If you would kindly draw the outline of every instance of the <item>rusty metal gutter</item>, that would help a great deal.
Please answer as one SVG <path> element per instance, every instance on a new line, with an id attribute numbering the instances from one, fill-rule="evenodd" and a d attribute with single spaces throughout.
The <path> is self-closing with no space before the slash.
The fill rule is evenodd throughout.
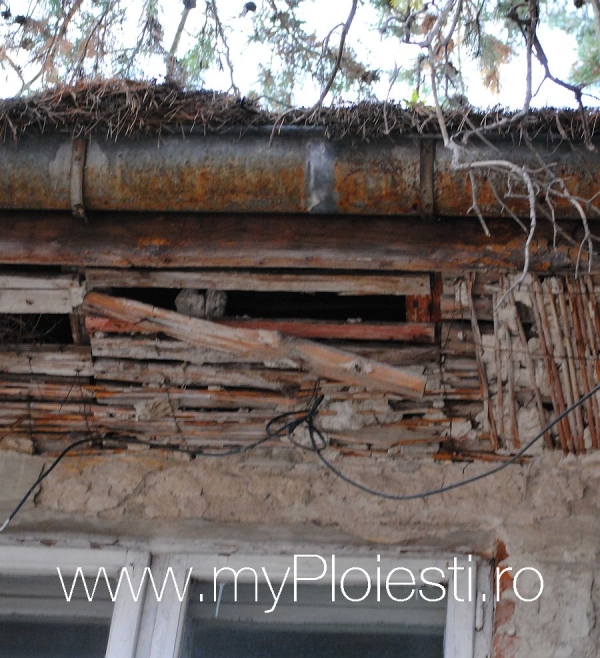
<path id="1" fill-rule="evenodd" d="M 51 210 L 71 210 L 80 217 L 86 211 L 309 213 L 421 216 L 426 219 L 441 216 L 466 216 L 472 204 L 472 192 L 467 175 L 451 170 L 450 154 L 438 141 L 416 137 L 357 144 L 327 141 L 316 130 L 284 130 L 270 142 L 268 132 L 255 131 L 239 135 L 168 135 L 111 141 L 95 136 L 87 141 L 59 133 L 22 137 L 18 143 L 0 144 L 0 209 Z M 539 145 L 538 152 L 567 180 L 572 193 L 587 198 L 597 193 L 600 154 L 574 150 L 569 144 L 558 146 Z M 530 151 L 507 140 L 497 141 L 497 151 L 487 146 L 479 148 L 478 156 L 539 166 Z M 482 186 L 479 196 L 480 209 L 489 217 L 503 216 L 490 188 Z M 576 218 L 576 210 L 566 203 L 558 204 L 558 217 Z M 517 200 L 511 207 L 520 215 L 528 216 L 527 202 Z"/>

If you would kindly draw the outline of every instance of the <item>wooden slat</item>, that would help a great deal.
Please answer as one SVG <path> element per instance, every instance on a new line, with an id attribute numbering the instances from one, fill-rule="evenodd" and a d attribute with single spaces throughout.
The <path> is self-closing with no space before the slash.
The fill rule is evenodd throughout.
<path id="1" fill-rule="evenodd" d="M 88 268 L 86 274 L 88 289 L 109 288 L 147 287 L 252 291 L 313 293 L 330 292 L 346 295 L 430 295 L 430 279 L 428 275 L 407 275 L 392 273 L 388 275 L 355 273 L 349 274 L 337 274 L 331 273 L 315 274 L 310 272 L 294 273 L 266 272 L 258 270 L 229 271 L 225 270 L 167 270 Z"/>
<path id="2" fill-rule="evenodd" d="M 91 352 L 89 347 L 81 346 L 66 346 L 50 345 L 41 347 L 21 345 L 17 348 L 10 346 L 0 346 L 0 373 L 31 375 L 41 374 L 49 376 L 90 377 L 93 373 Z"/>
<path id="3" fill-rule="evenodd" d="M 0 276 L 0 313 L 65 314 L 71 313 L 75 307 L 79 306 L 83 300 L 84 289 L 79 283 L 76 277 L 60 275 L 20 275 L 9 274 Z"/>
<path id="4" fill-rule="evenodd" d="M 567 306 L 561 282 L 556 279 L 552 279 L 543 282 L 541 289 L 543 303 L 548 303 L 549 312 L 548 317 L 548 325 L 551 332 L 552 343 L 554 348 L 554 361 L 561 365 L 558 372 L 561 379 L 564 392 L 566 406 L 572 406 L 579 396 L 578 390 L 579 386 L 576 373 L 576 360 L 571 341 L 573 332 L 567 311 Z M 566 418 L 576 445 L 584 444 L 584 424 L 581 406 L 577 406 Z M 556 293 L 552 292 L 551 282 L 554 282 Z"/>
<path id="5" fill-rule="evenodd" d="M 76 386 L 71 383 L 51 383 L 39 376 L 34 377 L 27 377 L 25 381 L 20 381 L 0 380 L 0 400 L 5 401 L 21 400 L 74 401 L 95 399 L 95 387 L 86 383 Z"/>
<path id="6" fill-rule="evenodd" d="M 343 340 L 360 340 L 393 341 L 423 343 L 433 343 L 435 339 L 435 324 L 423 322 L 391 323 L 373 323 L 369 322 L 361 323 L 327 322 L 299 320 L 232 319 L 216 320 L 216 323 L 232 327 L 277 331 L 290 336 L 305 338 Z"/>
<path id="7" fill-rule="evenodd" d="M 554 410 L 557 415 L 564 413 L 566 406 L 558 368 L 555 360 L 551 334 L 544 304 L 541 283 L 534 277 L 533 284 L 532 306 L 534 313 L 540 341 L 540 346 L 544 359 Z M 574 452 L 573 438 L 571 433 L 568 419 L 564 418 L 556 425 L 563 454 Z"/>
<path id="8" fill-rule="evenodd" d="M 73 275 L 58 274 L 46 274 L 42 275 L 36 274 L 8 274 L 0 274 L 0 289 L 5 290 L 9 289 L 14 290 L 69 290 L 82 291 L 77 277 Z"/>
<path id="9" fill-rule="evenodd" d="M 431 323 L 353 323 L 300 320 L 280 320 L 228 318 L 211 321 L 215 324 L 242 329 L 280 332 L 287 335 L 302 338 L 326 339 L 333 340 L 393 341 L 431 344 L 435 343 L 435 325 Z M 88 333 L 155 333 L 159 331 L 155 325 L 142 323 L 128 323 L 114 319 L 86 316 L 86 326 Z M 254 352 L 254 361 L 258 360 L 260 353 Z"/>
<path id="10" fill-rule="evenodd" d="M 569 294 L 572 319 L 572 324 L 574 328 L 575 342 L 579 363 L 579 370 L 582 387 L 581 394 L 588 394 L 593 388 L 586 358 L 590 354 L 587 350 L 590 340 L 586 332 L 585 319 L 584 320 L 585 311 L 583 306 L 579 287 L 567 277 L 566 281 Z M 598 448 L 600 444 L 600 428 L 597 427 L 598 415 L 597 401 L 589 397 L 585 403 L 587 414 L 587 420 L 593 448 Z M 586 450 L 582 439 L 579 443 L 579 449 L 583 454 Z"/>
<path id="11" fill-rule="evenodd" d="M 463 317 L 469 317 L 470 310 L 468 304 L 464 300 L 448 295 L 442 295 L 440 302 L 440 308 L 441 318 L 447 320 L 454 320 Z M 474 297 L 473 302 L 477 316 L 480 321 L 493 321 L 493 305 L 491 297 Z"/>
<path id="12" fill-rule="evenodd" d="M 493 450 L 497 451 L 499 447 L 499 442 L 495 419 L 489 387 L 483 359 L 483 349 L 482 340 L 477 317 L 473 303 L 472 292 L 473 283 L 475 276 L 473 275 L 467 279 L 467 291 L 470 309 L 471 323 L 474 338 L 481 390 L 483 397 L 484 406 L 488 417 Z"/>
<path id="13" fill-rule="evenodd" d="M 544 407 L 541 392 L 536 380 L 536 369 L 535 364 L 522 322 L 518 313 L 514 296 L 512 290 L 507 299 L 508 303 L 510 303 L 513 310 L 522 350 L 524 351 L 525 359 L 531 384 L 534 394 L 540 427 L 543 428 L 547 425 L 546 411 Z M 544 435 L 545 444 L 547 448 L 552 449 L 553 445 L 551 432 L 547 431 Z"/>
<path id="14" fill-rule="evenodd" d="M 234 328 L 168 311 L 130 300 L 120 299 L 97 293 L 91 293 L 86 296 L 85 304 L 88 311 L 148 327 L 193 345 L 244 354 L 258 352 L 264 359 L 281 358 L 301 359 L 310 371 L 317 375 L 371 389 L 393 392 L 410 397 L 422 397 L 427 379 L 423 376 L 402 368 L 394 367 L 326 346 L 283 336 L 279 333 L 262 330 Z"/>
<path id="15" fill-rule="evenodd" d="M 314 377 L 308 373 L 238 367 L 234 368 L 224 368 L 204 366 L 174 364 L 148 363 L 132 360 L 96 359 L 94 365 L 94 374 L 97 381 L 110 381 L 159 386 L 196 386 L 200 387 L 215 386 L 263 389 L 277 391 L 308 386 L 314 382 Z"/>
<path id="16" fill-rule="evenodd" d="M 70 291 L 66 290 L 0 290 L 0 314 L 24 313 L 37 314 L 68 314 L 72 312 L 75 306 Z"/>
<path id="17" fill-rule="evenodd" d="M 271 409 L 296 407 L 302 405 L 305 400 L 305 396 L 291 397 L 274 392 L 245 390 L 215 390 L 171 387 L 167 390 L 164 386 L 158 387 L 136 387 L 98 386 L 96 393 L 97 403 L 111 407 L 115 405 L 134 405 L 139 402 L 147 400 L 153 400 L 171 402 L 189 409 L 199 408 L 220 409 L 258 408 Z"/>
<path id="18" fill-rule="evenodd" d="M 255 356 L 232 355 L 225 352 L 190 346 L 180 341 L 142 336 L 136 336 L 94 333 L 90 338 L 93 357 L 152 360 L 177 361 L 200 365 L 205 364 L 230 363 L 260 363 Z M 367 358 L 384 362 L 390 365 L 431 365 L 437 368 L 441 352 L 437 346 L 408 345 L 390 346 L 377 346 L 361 343 L 331 343 L 332 347 L 337 347 Z M 269 367 L 291 368 L 295 365 L 289 358 L 269 362 Z"/>
<path id="19" fill-rule="evenodd" d="M 226 352 L 191 346 L 181 341 L 125 335 L 116 335 L 111 332 L 106 335 L 102 333 L 91 333 L 90 340 L 93 357 L 100 357 L 143 360 L 148 361 L 177 361 L 196 365 L 211 364 L 261 364 L 260 355 L 234 355 Z M 289 359 L 279 359 L 268 362 L 270 368 L 290 369 L 298 367 L 297 363 Z M 90 325 L 95 325 L 98 318 L 94 318 Z M 117 322 L 107 319 L 101 319 L 106 322 Z M 107 325 L 103 322 L 105 329 Z"/>

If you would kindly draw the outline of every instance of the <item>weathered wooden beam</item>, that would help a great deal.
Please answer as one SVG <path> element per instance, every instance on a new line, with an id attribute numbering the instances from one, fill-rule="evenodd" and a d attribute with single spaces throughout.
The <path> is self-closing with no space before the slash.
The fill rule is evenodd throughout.
<path id="1" fill-rule="evenodd" d="M 387 365 L 327 346 L 284 336 L 276 332 L 261 330 L 235 328 L 161 309 L 131 300 L 116 298 L 98 293 L 91 293 L 86 296 L 85 307 L 88 311 L 131 323 L 153 328 L 157 331 L 197 346 L 244 354 L 255 352 L 265 359 L 288 358 L 302 361 L 305 367 L 316 375 L 371 389 L 392 392 L 409 397 L 422 397 L 427 378 L 410 370 Z"/>
<path id="2" fill-rule="evenodd" d="M 57 403 L 61 405 L 84 401 L 87 405 L 91 401 L 113 409 L 120 406 L 133 406 L 137 403 L 150 400 L 168 402 L 191 409 L 201 408 L 216 409 L 262 408 L 267 409 L 300 406 L 310 393 L 290 397 L 274 392 L 269 393 L 263 390 L 234 389 L 230 390 L 168 386 L 126 386 L 115 384 L 109 385 L 98 383 L 92 385 L 85 383 L 79 386 L 69 384 L 49 383 L 40 378 L 31 379 L 24 381 L 0 381 L 0 405 L 6 402 L 11 409 L 17 401 Z"/>
<path id="3" fill-rule="evenodd" d="M 362 323 L 330 322 L 311 320 L 283 320 L 226 318 L 211 321 L 216 324 L 236 328 L 273 331 L 296 337 L 335 340 L 392 341 L 431 344 L 435 342 L 435 325 L 431 323 L 378 323 L 366 322 Z M 106 318 L 86 316 L 86 328 L 89 333 L 157 333 L 156 327 L 138 323 L 126 323 Z M 258 351 L 254 356 L 259 356 Z"/>
<path id="4" fill-rule="evenodd" d="M 95 396 L 95 387 L 85 382 L 78 386 L 74 386 L 70 383 L 47 382 L 42 376 L 24 378 L 3 378 L 0 382 L 0 400 L 9 402 L 26 400 L 66 401 L 94 400 Z"/>
<path id="5" fill-rule="evenodd" d="M 512 220 L 491 219 L 487 222 L 492 236 L 487 238 L 476 219 L 443 218 L 435 222 L 423 223 L 421 219 L 401 217 L 310 217 L 294 215 L 219 215 L 98 213 L 91 215 L 88 225 L 73 219 L 67 212 L 6 212 L 1 215 L 0 264 L 64 265 L 81 267 L 202 268 L 267 268 L 425 272 L 503 269 L 522 271 L 526 235 Z M 552 249 L 553 237 L 550 223 L 540 223 L 531 248 L 530 271 L 572 270 L 578 255 L 576 246 Z M 577 223 L 564 222 L 560 225 L 566 232 L 577 231 Z M 600 268 L 600 259 L 593 259 L 592 269 Z M 587 267 L 586 255 L 580 267 Z"/>
<path id="6" fill-rule="evenodd" d="M 88 268 L 85 273 L 89 290 L 114 287 L 121 288 L 133 287 L 140 288 L 150 287 L 169 288 L 229 290 L 270 292 L 288 292 L 307 293 L 330 292 L 345 295 L 413 295 L 417 296 L 430 294 L 430 278 L 426 275 L 387 274 L 389 275 L 359 273 L 342 274 L 302 272 L 297 273 L 266 272 L 258 270 L 229 271 L 224 270 L 169 270 Z"/>
<path id="7" fill-rule="evenodd" d="M 51 345 L 43 346 L 21 345 L 17 346 L 0 346 L 0 373 L 31 375 L 38 375 L 76 377 L 89 377 L 93 375 L 91 348 L 83 346 L 67 346 Z"/>
<path id="8" fill-rule="evenodd" d="M 186 363 L 199 365 L 210 364 L 263 364 L 261 360 L 256 354 L 242 355 L 237 355 L 222 351 L 192 346 L 181 341 L 148 337 L 136 335 L 117 335 L 112 331 L 104 331 L 91 334 L 90 339 L 93 356 L 117 359 L 134 359 L 146 361 L 178 361 Z M 269 367 L 287 369 L 297 367 L 297 363 L 288 359 L 269 360 Z M 104 318 L 94 318 L 93 326 L 99 320 L 109 323 L 117 322 Z M 136 329 L 131 324 L 126 327 Z"/>
<path id="9" fill-rule="evenodd" d="M 6 289 L 25 290 L 29 289 L 34 290 L 71 290 L 80 295 L 81 299 L 80 304 L 83 299 L 83 291 L 77 277 L 72 275 L 56 274 L 23 274 L 5 273 L 0 276 L 0 289 Z"/>
<path id="10" fill-rule="evenodd" d="M 7 274 L 0 276 L 0 313 L 55 314 L 68 314 L 83 302 L 84 289 L 76 277 L 66 275 L 23 275 Z"/>
<path id="11" fill-rule="evenodd" d="M 275 331 L 291 336 L 320 339 L 394 341 L 422 343 L 433 343 L 435 339 L 435 325 L 427 322 L 385 323 L 362 322 L 358 323 L 310 321 L 304 320 L 276 320 L 254 319 L 221 319 L 214 321 L 218 324 L 234 327 Z"/>
<path id="12" fill-rule="evenodd" d="M 90 339 L 93 357 L 172 361 L 178 361 L 201 365 L 223 363 L 260 363 L 256 357 L 230 354 L 204 348 L 192 347 L 180 341 L 135 335 L 135 336 L 98 332 L 91 335 Z M 351 344 L 345 343 L 332 343 L 332 346 L 372 359 L 384 362 L 390 365 L 433 365 L 437 368 L 439 361 L 439 350 L 437 346 L 410 345 L 376 346 L 356 342 Z M 287 359 L 269 362 L 269 367 L 289 368 L 294 363 Z M 101 318 L 107 322 L 114 322 L 107 319 Z"/>
<path id="13" fill-rule="evenodd" d="M 126 359 L 96 359 L 94 363 L 94 374 L 97 382 L 124 382 L 162 387 L 165 391 L 167 387 L 190 386 L 202 387 L 211 386 L 218 386 L 240 388 L 250 388 L 273 391 L 280 391 L 310 386 L 314 381 L 314 377 L 307 373 L 285 370 L 273 370 L 266 368 L 239 367 L 235 368 L 207 366 L 187 365 L 176 363 L 146 362 Z"/>

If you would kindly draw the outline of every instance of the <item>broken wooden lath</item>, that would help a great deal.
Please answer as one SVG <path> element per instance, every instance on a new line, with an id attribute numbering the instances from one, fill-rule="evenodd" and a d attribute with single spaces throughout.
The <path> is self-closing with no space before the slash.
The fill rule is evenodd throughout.
<path id="1" fill-rule="evenodd" d="M 529 276 L 522 285 L 508 294 L 514 279 L 505 277 L 483 284 L 479 294 L 488 301 L 486 309 L 480 302 L 479 314 L 484 320 L 478 321 L 472 289 L 467 282 L 459 282 L 456 290 L 459 297 L 465 293 L 475 325 L 484 327 L 483 333 L 475 341 L 476 350 L 485 367 L 481 373 L 486 425 L 493 439 L 500 446 L 510 450 L 518 449 L 564 410 L 594 388 L 600 380 L 600 321 L 593 281 L 591 276 L 570 277 L 564 276 L 543 277 Z M 580 454 L 591 448 L 600 448 L 600 420 L 598 395 L 593 397 L 558 424 L 545 438 L 546 447 L 559 447 L 563 452 Z"/>
<path id="2" fill-rule="evenodd" d="M 35 276 L 3 275 L 35 286 L 18 288 L 20 304 L 46 280 L 58 290 L 70 290 L 72 306 L 54 306 L 70 314 L 74 340 L 60 345 L 38 344 L 4 344 L 0 353 L 0 435 L 4 448 L 55 453 L 71 441 L 86 435 L 128 435 L 165 443 L 176 442 L 193 447 L 245 445 L 263 437 L 266 422 L 276 415 L 305 405 L 317 380 L 325 398 L 318 421 L 336 448 L 346 453 L 386 455 L 425 453 L 440 459 L 501 459 L 531 438 L 542 425 L 598 381 L 598 327 L 592 279 L 531 278 L 495 309 L 511 281 L 497 274 L 472 276 L 314 270 L 145 269 L 89 268 L 77 276 L 36 272 Z M 291 318 L 229 315 L 226 295 L 308 293 L 318 302 L 320 295 L 341 295 L 357 308 L 368 296 L 394 307 L 398 320 Z M 577 452 L 596 446 L 598 429 L 593 421 L 597 400 L 593 400 L 546 438 L 547 445 Z M 85 288 L 92 291 L 85 306 L 80 305 Z"/>

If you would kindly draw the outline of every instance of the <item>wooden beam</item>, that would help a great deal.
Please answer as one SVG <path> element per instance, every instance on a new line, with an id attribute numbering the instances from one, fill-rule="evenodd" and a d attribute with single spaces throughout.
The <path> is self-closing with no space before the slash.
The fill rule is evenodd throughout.
<path id="1" fill-rule="evenodd" d="M 314 381 L 314 376 L 304 372 L 263 368 L 241 367 L 233 368 L 208 366 L 186 365 L 178 363 L 145 362 L 127 359 L 96 359 L 94 363 L 94 375 L 97 382 L 123 382 L 161 387 L 166 391 L 168 387 L 204 387 L 208 386 L 238 388 L 247 388 L 274 391 L 286 391 L 290 389 L 309 388 Z"/>
<path id="2" fill-rule="evenodd" d="M 180 341 L 142 336 L 114 335 L 104 335 L 100 334 L 91 334 L 91 349 L 94 357 L 171 361 L 178 361 L 201 365 L 221 363 L 258 363 L 257 359 L 252 357 L 234 356 L 225 352 L 192 347 Z M 375 346 L 358 343 L 336 343 L 331 345 L 361 356 L 381 361 L 391 365 L 420 365 L 429 364 L 437 367 L 439 363 L 439 348 L 435 346 L 412 345 L 392 346 Z M 269 363 L 269 367 L 290 368 L 290 360 L 284 359 Z"/>
<path id="3" fill-rule="evenodd" d="M 486 237 L 477 219 L 444 219 L 426 224 L 419 219 L 402 217 L 372 217 L 273 215 L 220 215 L 95 213 L 87 224 L 73 219 L 67 212 L 4 212 L 1 217 L 0 264 L 64 265 L 77 267 L 206 268 L 267 268 L 423 272 L 503 269 L 513 271 L 522 271 L 526 235 L 514 222 L 506 219 L 491 219 L 487 222 L 492 236 Z M 577 248 L 560 245 L 552 250 L 553 235 L 550 223 L 540 223 L 531 248 L 530 271 L 572 270 L 577 259 Z M 574 230 L 577 241 L 577 223 L 564 221 L 561 226 L 568 233 Z M 592 269 L 600 268 L 600 259 L 593 259 Z M 586 256 L 580 267 L 587 267 Z"/>
<path id="4" fill-rule="evenodd" d="M 403 296 L 408 295 L 421 296 L 430 294 L 430 279 L 428 275 L 378 274 L 354 273 L 350 274 L 339 274 L 302 272 L 296 273 L 266 272 L 258 270 L 229 271 L 219 270 L 167 270 L 90 268 L 85 271 L 88 290 L 115 287 L 120 288 L 134 287 L 139 288 L 151 287 L 168 288 L 230 290 L 270 292 L 290 292 L 307 293 L 330 292 L 345 295 L 390 295 Z"/>
<path id="5" fill-rule="evenodd" d="M 60 405 L 65 403 L 84 402 L 88 405 L 93 402 L 113 409 L 117 406 L 133 406 L 141 401 L 154 400 L 173 403 L 191 409 L 201 408 L 216 409 L 235 409 L 244 408 L 275 409 L 279 407 L 299 407 L 309 396 L 308 392 L 293 397 L 285 396 L 275 392 L 268 393 L 263 390 L 235 389 L 231 390 L 181 387 L 160 385 L 155 387 L 143 386 L 134 386 L 104 385 L 99 383 L 92 385 L 85 383 L 79 386 L 62 383 L 50 383 L 41 379 L 30 378 L 26 381 L 0 380 L 0 405 L 8 403 L 9 407 L 13 409 L 15 402 L 32 401 L 56 402 Z"/>
<path id="6" fill-rule="evenodd" d="M 433 344 L 435 338 L 435 324 L 423 322 L 395 323 L 378 323 L 366 322 L 362 323 L 328 322 L 297 320 L 232 319 L 219 319 L 216 323 L 232 327 L 259 329 L 278 331 L 287 335 L 303 338 L 338 340 L 360 340 L 395 341 Z"/>
<path id="7" fill-rule="evenodd" d="M 89 377 L 93 375 L 91 349 L 85 346 L 69 346 L 51 345 L 43 346 L 21 345 L 17 346 L 0 346 L 0 373 L 28 375 L 36 375 L 78 377 Z"/>
<path id="8" fill-rule="evenodd" d="M 214 324 L 230 327 L 259 330 L 276 331 L 295 337 L 334 340 L 393 341 L 428 344 L 435 343 L 435 325 L 431 323 L 364 323 L 330 322 L 311 320 L 281 320 L 229 318 L 213 320 Z M 89 333 L 113 334 L 118 333 L 157 333 L 157 327 L 138 323 L 134 324 L 95 316 L 86 316 L 86 328 Z M 256 351 L 253 356 L 259 356 Z M 260 360 L 254 357 L 254 361 Z"/>
<path id="9" fill-rule="evenodd" d="M 285 358 L 302 361 L 305 367 L 316 375 L 369 389 L 396 393 L 408 397 L 422 397 L 427 378 L 410 370 L 387 365 L 327 346 L 285 336 L 273 331 L 235 328 L 161 309 L 131 300 L 116 298 L 98 293 L 89 293 L 85 300 L 85 309 L 90 312 L 103 315 L 144 327 L 153 327 L 156 332 L 163 333 L 193 345 L 242 354 L 257 353 L 262 360 Z"/>
<path id="10" fill-rule="evenodd" d="M 76 277 L 60 275 L 20 275 L 9 274 L 0 276 L 0 313 L 55 314 L 68 314 L 83 301 L 84 290 Z"/>
<path id="11" fill-rule="evenodd" d="M 24 290 L 28 289 L 35 290 L 73 290 L 78 292 L 83 299 L 82 288 L 76 276 L 70 275 L 66 275 L 46 274 L 42 275 L 36 274 L 11 274 L 10 273 L 0 275 L 0 285 L 1 289 L 9 289 Z"/>
<path id="12" fill-rule="evenodd" d="M 115 331 L 92 333 L 90 339 L 93 357 L 105 357 L 115 359 L 136 359 L 148 362 L 155 361 L 177 361 L 192 364 L 202 365 L 207 364 L 262 364 L 261 360 L 255 355 L 234 355 L 227 352 L 191 346 L 186 343 L 174 340 L 153 338 L 138 335 L 115 335 Z M 297 368 L 297 364 L 289 359 L 269 360 L 269 368 Z M 107 322 L 118 322 L 103 318 L 93 318 L 94 321 L 101 320 Z M 135 327 L 131 325 L 126 325 L 129 330 L 135 331 Z"/>

